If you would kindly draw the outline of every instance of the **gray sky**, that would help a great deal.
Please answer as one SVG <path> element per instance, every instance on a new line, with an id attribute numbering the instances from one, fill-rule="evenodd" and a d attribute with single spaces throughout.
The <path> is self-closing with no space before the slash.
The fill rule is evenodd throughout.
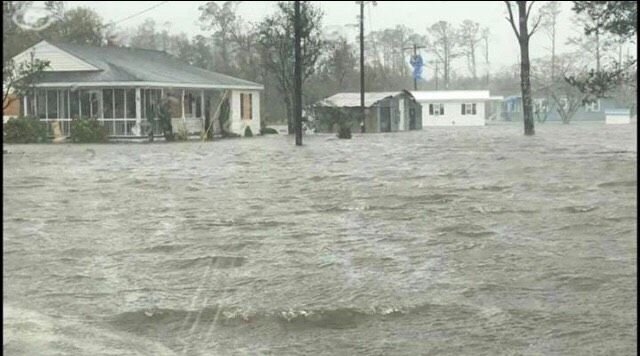
<path id="1" fill-rule="evenodd" d="M 513 30 L 505 19 L 506 9 L 503 1 L 432 1 L 428 2 L 408 1 L 378 1 L 377 7 L 369 6 L 365 11 L 365 31 L 385 29 L 399 24 L 403 24 L 424 35 L 427 27 L 437 21 L 444 20 L 457 25 L 467 18 L 477 22 L 483 27 L 489 27 L 491 33 L 490 44 L 490 57 L 491 67 L 494 71 L 504 65 L 511 65 L 517 63 L 519 50 Z M 171 21 L 170 32 L 185 32 L 189 37 L 202 32 L 198 24 L 199 11 L 198 7 L 207 1 L 171 1 L 148 12 L 121 23 L 119 27 L 135 27 L 148 18 L 152 18 L 159 24 Z M 314 2 L 321 7 L 325 14 L 324 25 L 330 30 L 339 29 L 346 32 L 350 39 L 356 39 L 357 29 L 344 26 L 348 24 L 356 24 L 359 6 L 353 1 Z M 138 1 L 134 2 L 106 1 L 67 1 L 67 8 L 83 6 L 92 8 L 108 21 L 117 21 L 161 2 L 159 1 Z M 569 49 L 565 44 L 568 37 L 582 34 L 580 29 L 573 27 L 571 20 L 574 15 L 571 2 L 561 2 L 562 11 L 560 15 L 558 33 L 558 53 Z M 275 2 L 261 1 L 242 2 L 237 9 L 244 21 L 256 22 L 275 10 Z M 548 54 L 549 40 L 543 32 L 538 32 L 531 38 L 531 57 L 537 57 Z M 464 61 L 460 59 L 458 67 L 462 68 Z M 533 7 L 538 8 L 545 2 L 540 2 Z"/>

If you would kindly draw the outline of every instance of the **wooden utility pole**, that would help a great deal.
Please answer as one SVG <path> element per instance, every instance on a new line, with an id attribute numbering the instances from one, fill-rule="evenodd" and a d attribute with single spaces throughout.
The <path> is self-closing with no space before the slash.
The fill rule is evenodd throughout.
<path id="1" fill-rule="evenodd" d="M 360 125 L 362 134 L 365 132 L 365 88 L 364 65 L 364 6 L 369 1 L 356 1 L 360 6 L 360 71 L 360 111 L 361 121 Z M 375 6 L 377 1 L 370 1 Z"/>
<path id="2" fill-rule="evenodd" d="M 300 1 L 296 0 L 294 4 L 295 17 L 294 22 L 294 39 L 295 43 L 294 46 L 295 65 L 294 70 L 294 114 L 295 136 L 295 143 L 298 147 L 302 145 L 302 86 L 301 75 L 302 71 L 301 54 L 301 26 Z"/>
<path id="3" fill-rule="evenodd" d="M 364 133 L 365 131 L 365 88 L 364 65 L 364 5 L 365 5 L 364 1 L 360 1 L 360 102 L 361 128 L 361 132 Z"/>
<path id="4" fill-rule="evenodd" d="M 424 46 L 418 46 L 418 45 L 414 43 L 412 47 L 407 48 L 403 48 L 403 50 L 409 50 L 413 49 L 413 53 L 414 59 L 417 55 L 417 49 L 427 48 Z M 417 85 L 417 78 L 414 77 L 414 90 L 416 91 L 418 90 Z"/>

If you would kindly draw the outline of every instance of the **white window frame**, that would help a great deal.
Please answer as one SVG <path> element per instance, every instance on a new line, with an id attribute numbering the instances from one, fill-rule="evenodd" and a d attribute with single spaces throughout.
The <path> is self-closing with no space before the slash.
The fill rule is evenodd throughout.
<path id="1" fill-rule="evenodd" d="M 600 112 L 601 110 L 601 106 L 600 99 L 596 99 L 594 102 L 585 104 L 585 112 Z"/>
<path id="2" fill-rule="evenodd" d="M 473 105 L 476 103 L 462 103 L 463 107 L 464 107 L 464 111 L 463 115 L 468 116 L 473 116 L 477 115 L 477 111 L 476 109 L 476 114 L 473 113 Z M 477 107 L 476 108 L 477 110 Z"/>
<path id="3" fill-rule="evenodd" d="M 429 105 L 431 106 L 432 110 L 429 111 L 433 111 L 432 112 L 431 116 L 443 116 L 444 114 L 444 104 L 440 103 L 430 103 Z"/>

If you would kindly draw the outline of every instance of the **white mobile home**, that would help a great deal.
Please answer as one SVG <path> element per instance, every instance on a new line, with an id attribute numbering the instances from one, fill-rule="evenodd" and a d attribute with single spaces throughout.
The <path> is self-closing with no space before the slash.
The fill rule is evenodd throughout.
<path id="1" fill-rule="evenodd" d="M 422 105 L 422 122 L 423 126 L 484 126 L 486 121 L 485 106 L 492 99 L 488 90 L 474 91 L 462 90 L 458 91 L 411 91 L 416 101 Z"/>

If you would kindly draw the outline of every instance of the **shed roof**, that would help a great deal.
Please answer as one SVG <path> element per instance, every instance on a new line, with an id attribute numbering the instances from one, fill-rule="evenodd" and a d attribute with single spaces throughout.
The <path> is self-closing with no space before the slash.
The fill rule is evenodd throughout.
<path id="1" fill-rule="evenodd" d="M 106 47 L 100 47 L 54 42 L 48 42 L 52 45 L 66 52 L 83 60 L 99 69 L 95 71 L 67 71 L 63 72 L 45 71 L 38 83 L 64 84 L 111 83 L 134 83 L 144 82 L 178 86 L 187 85 L 205 88 L 232 88 L 263 89 L 262 85 L 253 82 L 206 70 L 192 66 L 164 52 L 153 50 L 112 46 Z"/>
<path id="2" fill-rule="evenodd" d="M 347 92 L 345 93 L 338 93 L 322 100 L 316 103 L 316 105 L 321 106 L 350 107 L 360 107 L 360 92 Z M 393 97 L 404 93 L 412 97 L 411 93 L 405 90 L 385 92 L 365 92 L 365 107 L 370 107 L 382 100 L 389 97 Z"/>
<path id="3" fill-rule="evenodd" d="M 417 102 L 426 101 L 448 101 L 471 100 L 490 100 L 490 94 L 488 90 L 448 90 L 444 91 L 411 91 Z"/>

